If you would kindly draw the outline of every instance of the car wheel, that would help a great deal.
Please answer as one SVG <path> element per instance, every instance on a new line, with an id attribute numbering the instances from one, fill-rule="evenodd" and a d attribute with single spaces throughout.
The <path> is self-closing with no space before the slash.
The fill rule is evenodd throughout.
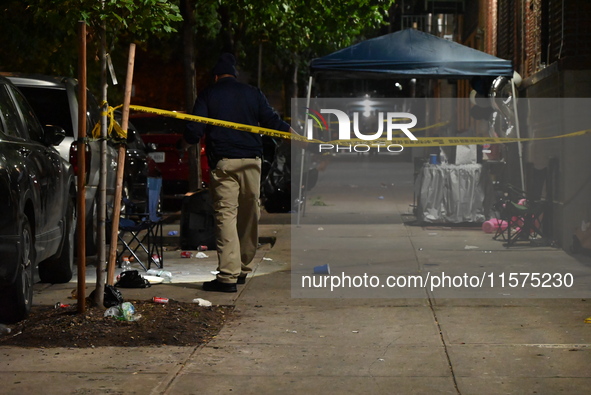
<path id="1" fill-rule="evenodd" d="M 0 292 L 0 299 L 3 301 L 0 304 L 0 322 L 9 323 L 13 323 L 26 318 L 32 305 L 34 276 L 33 272 L 34 258 L 35 254 L 34 249 L 33 235 L 31 229 L 27 216 L 25 215 L 22 221 L 21 246 L 21 262 L 19 262 L 17 275 L 15 283 L 7 287 L 3 288 Z"/>
<path id="2" fill-rule="evenodd" d="M 76 215 L 74 207 L 74 201 L 69 199 L 65 217 L 65 231 L 63 237 L 62 247 L 58 255 L 41 263 L 39 267 L 39 275 L 41 282 L 52 283 L 65 283 L 71 281 L 73 274 L 74 254 L 76 219 Z"/>

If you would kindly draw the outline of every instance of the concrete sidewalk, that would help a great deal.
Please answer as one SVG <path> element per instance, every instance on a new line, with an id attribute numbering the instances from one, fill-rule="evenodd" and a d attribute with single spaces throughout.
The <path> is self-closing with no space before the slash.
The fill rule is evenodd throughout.
<path id="1" fill-rule="evenodd" d="M 204 394 L 346 393 L 351 394 L 525 394 L 588 393 L 591 386 L 591 325 L 583 322 L 591 313 L 591 298 L 563 298 L 551 291 L 546 298 L 511 295 L 512 290 L 504 290 L 494 298 L 423 291 L 421 297 L 369 297 L 294 298 L 291 291 L 297 287 L 293 274 L 301 266 L 291 259 L 294 251 L 305 251 L 315 264 L 329 263 L 337 270 L 344 255 L 359 259 L 363 266 L 399 274 L 413 270 L 440 274 L 453 268 L 487 270 L 531 270 L 532 264 L 541 272 L 554 271 L 558 266 L 572 268 L 583 283 L 591 277 L 591 258 L 571 256 L 553 247 L 518 247 L 509 249 L 478 229 L 437 226 L 410 226 L 399 219 L 408 212 L 409 188 L 400 198 L 392 199 L 383 189 L 379 203 L 391 206 L 374 208 L 378 219 L 380 211 L 396 214 L 379 221 L 343 225 L 304 221 L 299 229 L 290 227 L 288 215 L 265 215 L 260 230 L 261 236 L 278 238 L 275 246 L 263 245 L 256 257 L 259 266 L 237 294 L 205 293 L 198 283 L 213 278 L 216 257 L 183 259 L 177 250 L 165 252 L 165 268 L 173 273 L 173 284 L 156 285 L 148 289 L 122 290 L 127 299 L 163 296 L 187 302 L 199 297 L 220 304 L 234 304 L 235 314 L 214 340 L 202 347 L 97 348 L 85 349 L 29 349 L 0 346 L 2 394 L 101 394 L 105 393 Z M 67 297 L 75 284 L 37 287 L 34 302 L 52 304 Z M 310 217 L 319 212 L 328 215 L 339 206 L 329 193 L 319 188 L 329 205 L 309 208 Z M 304 232 L 308 238 L 305 245 L 292 241 L 292 232 Z M 388 249 L 371 247 L 392 245 L 397 253 L 394 257 Z M 364 195 L 377 196 L 378 190 L 363 191 Z M 351 216 L 356 215 L 354 206 L 346 206 Z"/>
<path id="2" fill-rule="evenodd" d="M 149 298 L 155 294 L 189 302 L 199 296 L 218 304 L 234 304 L 236 313 L 213 341 L 202 347 L 103 348 L 81 349 L 31 349 L 0 347 L 2 394 L 124 393 L 213 394 L 233 392 L 250 394 L 285 393 L 372 393 L 423 394 L 586 393 L 591 383 L 591 325 L 583 323 L 591 313 L 591 302 L 580 299 L 441 299 L 431 296 L 408 299 L 293 299 L 291 293 L 289 225 L 261 225 L 261 234 L 277 236 L 275 247 L 264 246 L 256 257 L 259 263 L 255 274 L 237 294 L 206 293 L 194 282 L 179 282 L 138 290 L 123 290 L 125 298 Z M 430 237 L 429 247 L 442 261 L 459 253 L 451 248 L 457 239 L 476 245 L 486 245 L 491 236 L 472 230 L 439 230 L 440 237 L 429 236 L 433 229 L 413 228 L 408 237 L 415 245 L 421 237 Z M 214 259 L 188 261 L 174 256 L 178 251 L 169 251 L 167 268 L 181 277 L 195 265 L 203 272 L 216 268 Z M 67 296 L 74 286 L 67 284 L 36 289 L 36 303 L 52 303 Z M 538 248 L 527 251 L 531 259 L 568 259 L 567 255 L 558 250 Z M 503 260 L 519 259 L 520 251 L 505 251 Z"/>

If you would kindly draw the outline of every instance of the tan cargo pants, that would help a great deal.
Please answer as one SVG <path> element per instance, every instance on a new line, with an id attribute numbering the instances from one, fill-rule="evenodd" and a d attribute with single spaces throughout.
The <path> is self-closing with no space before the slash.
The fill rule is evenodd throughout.
<path id="1" fill-rule="evenodd" d="M 247 274 L 252 271 L 251 263 L 256 253 L 258 242 L 258 221 L 260 217 L 260 193 L 261 159 L 221 159 L 211 173 L 211 183 L 213 203 L 216 221 L 216 239 L 218 259 L 218 268 L 217 281 L 225 283 L 236 283 L 238 276 Z"/>

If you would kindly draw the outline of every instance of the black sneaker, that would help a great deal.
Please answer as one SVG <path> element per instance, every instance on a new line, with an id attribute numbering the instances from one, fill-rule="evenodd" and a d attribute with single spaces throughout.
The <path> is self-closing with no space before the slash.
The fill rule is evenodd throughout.
<path id="1" fill-rule="evenodd" d="M 233 292 L 237 292 L 237 289 L 236 284 L 232 283 L 224 283 L 220 282 L 216 279 L 217 280 L 207 281 L 209 282 L 204 282 L 203 285 L 202 289 L 205 291 L 222 292 L 226 292 L 230 293 Z"/>
<path id="2" fill-rule="evenodd" d="M 245 284 L 247 275 L 242 275 L 238 276 L 237 280 L 237 284 Z"/>

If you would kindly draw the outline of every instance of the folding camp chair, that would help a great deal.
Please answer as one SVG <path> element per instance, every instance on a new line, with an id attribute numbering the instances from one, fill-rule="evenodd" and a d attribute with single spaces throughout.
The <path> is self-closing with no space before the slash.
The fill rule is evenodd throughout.
<path id="1" fill-rule="evenodd" d="M 500 216 L 498 223 L 498 227 L 495 234 L 494 239 L 502 238 L 506 243 L 507 247 L 513 246 L 519 241 L 532 241 L 539 238 L 543 238 L 542 224 L 544 212 L 547 208 L 547 202 L 543 200 L 538 200 L 534 201 L 523 198 L 519 199 L 519 203 L 514 203 L 515 196 L 524 196 L 526 194 L 509 185 L 509 188 L 513 194 L 513 199 L 510 198 L 509 192 L 502 205 L 499 210 Z"/>
<path id="2" fill-rule="evenodd" d="M 121 265 L 122 257 L 129 252 L 144 270 L 149 270 L 153 262 L 158 268 L 162 268 L 164 264 L 163 259 L 162 234 L 163 228 L 163 220 L 159 212 L 160 199 L 162 186 L 162 178 L 148 177 L 147 182 L 148 202 L 146 212 L 141 213 L 133 212 L 134 203 L 125 200 L 127 213 L 121 215 L 119 223 L 119 229 L 118 240 L 123 246 L 122 251 L 117 254 L 117 262 Z M 142 255 L 147 255 L 143 261 L 138 254 L 138 252 Z"/>
<path id="3" fill-rule="evenodd" d="M 508 202 L 502 214 L 502 218 L 507 223 L 506 228 L 502 231 L 502 235 L 508 247 L 513 245 L 519 241 L 531 241 L 537 238 L 543 237 L 541 222 L 544 209 L 544 202 L 526 202 L 522 204 L 517 204 L 513 202 Z"/>

